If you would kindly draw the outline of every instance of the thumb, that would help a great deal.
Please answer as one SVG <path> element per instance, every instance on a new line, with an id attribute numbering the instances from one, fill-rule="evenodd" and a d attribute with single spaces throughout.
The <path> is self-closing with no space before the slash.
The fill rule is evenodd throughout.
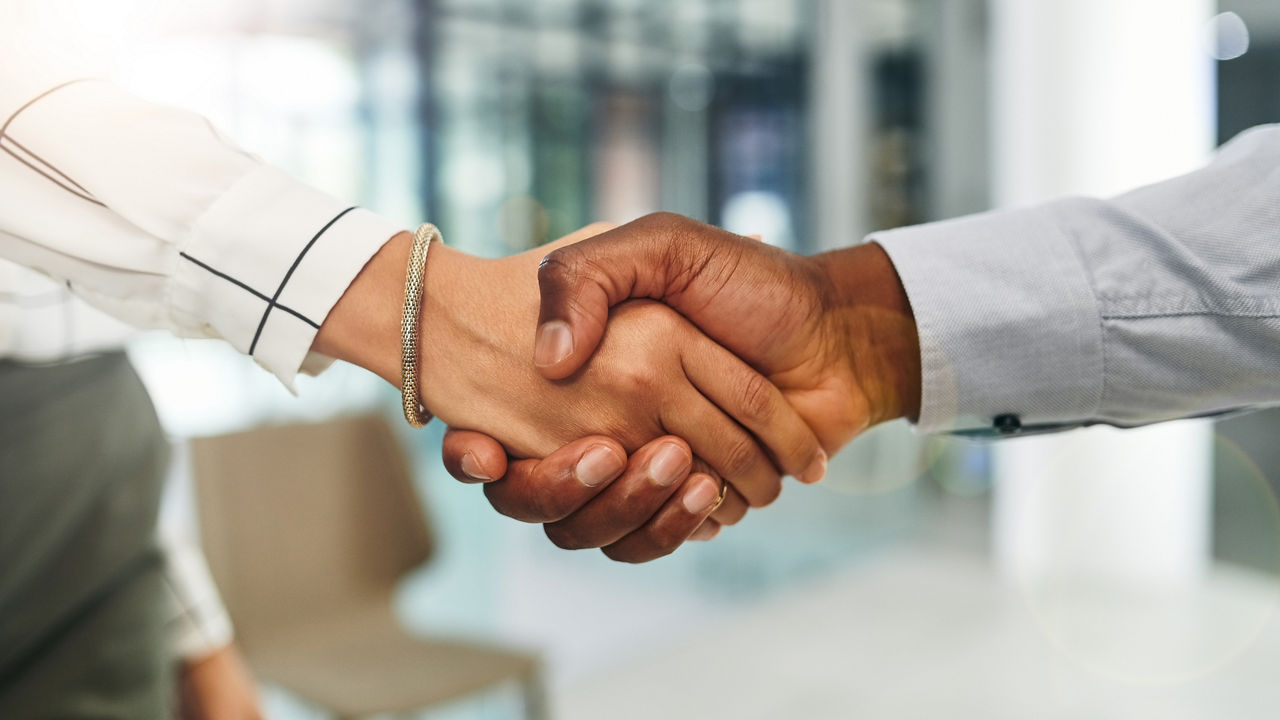
<path id="1" fill-rule="evenodd" d="M 594 352 L 604 334 L 610 307 L 631 298 L 645 297 L 669 302 L 671 278 L 678 276 L 678 259 L 686 254 L 673 252 L 673 241 L 687 219 L 665 213 L 651 215 L 577 243 L 561 247 L 544 256 L 538 274 L 541 298 L 539 322 L 535 345 L 535 363 L 542 375 L 550 379 L 562 379 L 576 372 Z"/>
<path id="2" fill-rule="evenodd" d="M 602 338 L 611 306 L 629 297 L 635 278 L 627 265 L 613 261 L 624 251 L 617 243 L 590 240 L 553 251 L 542 259 L 538 273 L 541 301 L 537 333 L 535 341 L 535 364 L 543 375 L 550 379 L 562 379 L 576 372 L 592 354 Z"/>
<path id="3" fill-rule="evenodd" d="M 595 350 L 603 336 L 610 308 L 631 298 L 648 298 L 661 301 L 688 316 L 686 290 L 699 284 L 699 278 L 708 267 L 715 265 L 720 274 L 733 270 L 716 261 L 719 244 L 740 237 L 673 213 L 654 213 L 582 241 L 556 249 L 543 258 L 538 273 L 541 301 L 538 331 L 535 343 L 535 363 L 542 375 L 549 379 L 562 379 L 576 372 Z"/>

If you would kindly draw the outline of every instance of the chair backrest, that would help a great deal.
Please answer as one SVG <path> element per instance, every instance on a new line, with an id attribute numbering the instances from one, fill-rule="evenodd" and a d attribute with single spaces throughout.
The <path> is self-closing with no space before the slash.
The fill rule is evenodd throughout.
<path id="1" fill-rule="evenodd" d="M 212 571 L 242 641 L 330 618 L 388 599 L 400 576 L 429 559 L 433 545 L 427 519 L 415 490 L 405 453 L 384 417 L 371 415 L 314 423 L 265 427 L 237 434 L 193 440 L 192 461 L 204 549 Z"/>

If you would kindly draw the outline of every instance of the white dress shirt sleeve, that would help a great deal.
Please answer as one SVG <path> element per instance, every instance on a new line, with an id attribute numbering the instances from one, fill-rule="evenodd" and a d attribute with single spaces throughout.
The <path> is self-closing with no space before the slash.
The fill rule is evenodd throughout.
<path id="1" fill-rule="evenodd" d="M 161 535 L 161 545 L 166 561 L 165 577 L 170 616 L 167 629 L 170 637 L 170 645 L 176 657 L 184 660 L 195 661 L 231 644 L 233 637 L 233 627 L 204 556 L 192 535 L 181 533 L 170 533 Z"/>
<path id="2" fill-rule="evenodd" d="M 1210 166 L 1109 200 L 1069 198 L 1036 207 L 991 213 L 871 235 L 890 255 L 906 289 L 920 333 L 923 387 L 919 429 L 926 432 L 969 431 L 987 435 L 1049 430 L 1099 422 L 1127 426 L 1280 403 L 1280 126 L 1251 129 L 1224 147 Z"/>
<path id="3" fill-rule="evenodd" d="M 223 338 L 291 385 L 296 373 L 322 370 L 329 360 L 309 351 L 317 329 L 367 260 L 401 228 L 374 214 L 319 192 L 234 146 L 199 115 L 147 102 L 112 84 L 45 63 L 49 56 L 9 47 L 0 66 L 0 255 L 58 280 L 93 305 L 133 325 L 145 328 L 166 328 L 181 336 Z"/>

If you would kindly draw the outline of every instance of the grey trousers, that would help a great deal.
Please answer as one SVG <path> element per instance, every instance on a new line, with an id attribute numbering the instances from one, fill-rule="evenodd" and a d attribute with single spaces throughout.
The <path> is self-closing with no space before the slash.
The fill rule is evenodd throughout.
<path id="1" fill-rule="evenodd" d="M 156 544 L 156 517 L 168 450 L 149 398 L 124 355 L 113 354 L 56 366 L 33 367 L 0 361 L 0 719 L 19 720 L 30 718 L 166 718 L 170 713 L 172 692 L 164 632 L 163 563 Z"/>

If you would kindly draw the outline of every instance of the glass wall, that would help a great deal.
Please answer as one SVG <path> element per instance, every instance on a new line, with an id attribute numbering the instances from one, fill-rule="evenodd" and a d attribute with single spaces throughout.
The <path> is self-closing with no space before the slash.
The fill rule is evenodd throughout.
<path id="1" fill-rule="evenodd" d="M 420 16 L 427 128 L 432 129 L 428 203 L 434 217 L 459 242 L 489 255 L 525 250 L 594 221 L 624 222 L 660 208 L 764 234 L 773 242 L 792 247 L 805 235 L 803 103 L 808 3 L 518 1 L 439 3 Z"/>
<path id="2" fill-rule="evenodd" d="M 1214 540 L 1216 557 L 1274 574 L 1280 571 L 1280 528 L 1276 527 L 1275 498 L 1280 486 L 1280 449 L 1274 440 L 1280 433 L 1280 411 L 1272 409 L 1216 423 L 1218 432 L 1215 448 L 1215 491 Z M 1275 80 L 1280 74 L 1280 5 L 1264 0 L 1219 0 L 1220 15 L 1210 35 L 1211 46 L 1218 61 L 1218 140 L 1222 144 L 1255 125 L 1280 122 L 1280 93 L 1275 92 Z"/>

